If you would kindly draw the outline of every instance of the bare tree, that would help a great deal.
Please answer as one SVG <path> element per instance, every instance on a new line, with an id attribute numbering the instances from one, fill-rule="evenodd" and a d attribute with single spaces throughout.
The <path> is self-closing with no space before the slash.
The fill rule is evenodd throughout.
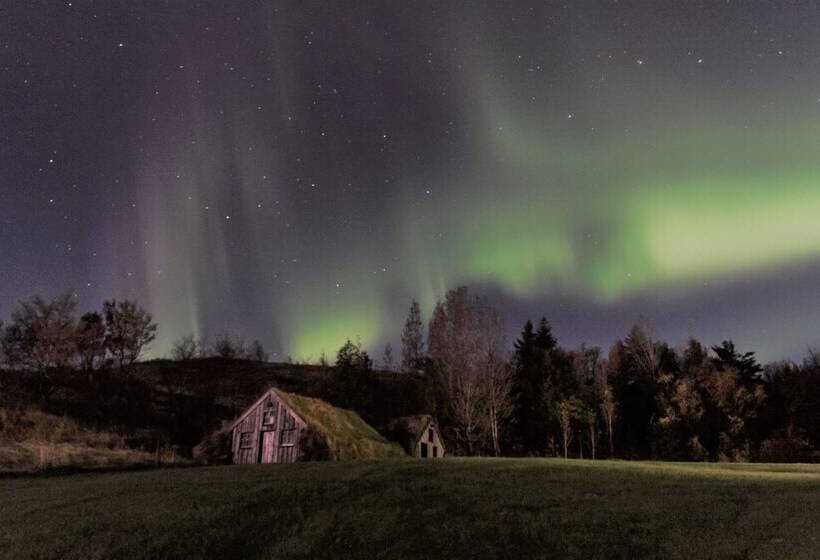
<path id="1" fill-rule="evenodd" d="M 152 316 L 135 302 L 130 300 L 109 300 L 104 302 L 103 309 L 106 331 L 106 346 L 121 370 L 136 362 L 147 345 L 155 339 L 157 326 L 152 320 Z"/>
<path id="2" fill-rule="evenodd" d="M 558 418 L 561 431 L 564 458 L 568 459 L 568 449 L 573 437 L 572 423 L 573 415 L 572 405 L 567 400 L 563 400 L 558 403 Z"/>
<path id="3" fill-rule="evenodd" d="M 470 298 L 466 287 L 460 287 L 447 292 L 443 301 L 438 302 L 434 311 L 428 331 L 428 345 L 430 356 L 441 379 L 441 396 L 452 419 L 454 430 L 469 455 L 474 453 L 482 423 L 482 405 L 483 389 L 479 363 L 482 359 L 480 348 L 480 333 L 474 301 Z"/>
<path id="4" fill-rule="evenodd" d="M 631 359 L 638 373 L 645 376 L 650 379 L 657 380 L 660 374 L 661 366 L 661 352 L 659 346 L 654 339 L 650 328 L 646 322 L 643 321 L 633 326 L 625 340 L 625 345 L 628 355 Z"/>
<path id="5" fill-rule="evenodd" d="M 105 326 L 103 316 L 96 312 L 85 313 L 80 319 L 77 329 L 77 349 L 80 366 L 85 372 L 92 372 L 105 364 L 107 351 L 105 344 Z"/>
<path id="6" fill-rule="evenodd" d="M 512 386 L 512 371 L 508 363 L 498 359 L 488 360 L 485 369 L 486 376 L 485 380 L 486 408 L 487 421 L 494 454 L 499 457 L 501 451 L 500 446 L 501 435 L 505 426 L 511 417 L 513 406 L 513 401 L 511 392 Z"/>
<path id="7" fill-rule="evenodd" d="M 262 345 L 260 341 L 255 339 L 250 345 L 246 352 L 248 359 L 259 362 L 267 362 L 269 358 L 267 353 Z"/>
<path id="8" fill-rule="evenodd" d="M 495 454 L 500 454 L 501 433 L 511 413 L 511 373 L 504 359 L 504 331 L 500 315 L 483 299 L 469 297 L 467 289 L 463 287 L 446 293 L 444 301 L 437 304 L 429 329 L 428 346 L 433 363 L 440 375 L 443 395 L 457 435 L 469 455 L 475 453 L 479 442 L 486 436 Z"/>
<path id="9" fill-rule="evenodd" d="M 23 303 L 12 313 L 11 322 L 3 331 L 2 346 L 8 364 L 12 367 L 18 367 L 39 373 L 40 392 L 47 401 L 54 388 L 54 372 L 68 367 L 77 353 L 77 333 L 75 318 L 76 301 L 70 293 L 66 293 L 49 302 L 39 297 Z"/>
<path id="10" fill-rule="evenodd" d="M 76 353 L 76 333 L 74 313 L 77 306 L 72 294 L 66 293 L 49 302 L 38 296 L 27 302 L 22 302 L 19 308 L 12 313 L 11 322 L 6 329 L 3 342 L 4 352 L 11 365 L 37 371 L 66 367 Z"/>
<path id="11" fill-rule="evenodd" d="M 614 426 L 617 419 L 617 404 L 611 387 L 606 383 L 604 383 L 601 399 L 601 410 L 608 437 L 610 457 L 614 457 Z"/>
<path id="12" fill-rule="evenodd" d="M 228 333 L 223 333 L 216 338 L 210 348 L 208 354 L 211 356 L 227 359 L 243 359 L 246 355 L 245 341 L 240 338 L 233 339 Z"/>
<path id="13" fill-rule="evenodd" d="M 178 361 L 194 360 L 198 355 L 200 349 L 200 345 L 194 337 L 193 335 L 187 335 L 176 341 L 173 345 L 171 352 L 172 359 Z"/>
<path id="14" fill-rule="evenodd" d="M 401 366 L 403 371 L 414 371 L 419 368 L 423 358 L 424 344 L 422 329 L 422 321 L 419 303 L 414 299 L 411 304 L 401 337 L 402 349 L 402 361 Z"/>
<path id="15" fill-rule="evenodd" d="M 456 430 L 461 440 L 465 444 L 469 455 L 473 455 L 476 450 L 476 446 L 480 437 L 480 430 L 483 418 L 481 407 L 483 392 L 482 382 L 476 370 L 468 370 L 455 375 L 453 381 L 453 392 L 450 403 L 454 420 L 456 424 Z"/>
<path id="16" fill-rule="evenodd" d="M 512 393 L 512 371 L 509 365 L 503 358 L 505 343 L 502 316 L 484 300 L 476 300 L 477 325 L 480 331 L 478 340 L 481 359 L 478 363 L 483 384 L 484 400 L 487 429 L 495 456 L 499 456 L 501 433 L 512 413 L 513 404 Z"/>
<path id="17" fill-rule="evenodd" d="M 590 443 L 591 457 L 594 461 L 596 457 L 598 435 L 598 418 L 594 408 L 588 408 L 585 415 Z"/>
<path id="18" fill-rule="evenodd" d="M 456 376 L 464 372 L 476 371 L 479 358 L 478 345 L 478 330 L 476 326 L 475 308 L 466 287 L 459 287 L 446 293 L 444 301 L 438 302 L 433 313 L 428 331 L 428 348 L 431 358 L 442 373 L 447 394 L 451 395 L 455 392 Z"/>

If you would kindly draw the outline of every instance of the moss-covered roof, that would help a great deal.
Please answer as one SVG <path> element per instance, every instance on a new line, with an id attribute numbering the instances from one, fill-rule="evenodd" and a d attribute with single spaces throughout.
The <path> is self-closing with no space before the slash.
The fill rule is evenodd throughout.
<path id="1" fill-rule="evenodd" d="M 273 389 L 286 404 L 310 426 L 320 432 L 325 437 L 332 456 L 335 460 L 399 457 L 406 456 L 401 447 L 396 443 L 387 440 L 361 418 L 356 412 L 335 407 L 324 401 L 279 390 Z"/>
<path id="2" fill-rule="evenodd" d="M 392 440 L 398 442 L 408 454 L 413 454 L 416 447 L 425 430 L 431 425 L 436 426 L 435 420 L 431 415 L 423 414 L 422 415 L 406 416 L 393 419 L 383 427 L 383 433 Z"/>

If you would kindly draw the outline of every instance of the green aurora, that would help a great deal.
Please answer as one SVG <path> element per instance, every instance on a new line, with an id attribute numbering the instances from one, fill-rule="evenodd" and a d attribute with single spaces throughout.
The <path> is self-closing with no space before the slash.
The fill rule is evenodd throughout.
<path id="1" fill-rule="evenodd" d="M 142 268 L 132 277 L 122 258 L 104 265 L 127 277 L 126 292 L 139 294 L 163 328 L 153 353 L 163 356 L 174 339 L 189 333 L 208 338 L 227 331 L 262 340 L 280 358 L 315 361 L 323 354 L 331 359 L 346 338 L 359 339 L 378 358 L 386 341 L 396 348 L 408 304 L 418 298 L 427 317 L 446 290 L 462 284 L 489 295 L 508 318 L 510 336 L 529 315 L 555 318 L 558 337 L 569 331 L 568 343 L 609 344 L 628 323 L 647 313 L 676 344 L 686 336 L 733 337 L 774 359 L 812 340 L 812 301 L 805 289 L 793 298 L 788 286 L 820 261 L 820 91 L 809 48 L 794 70 L 783 62 L 788 54 L 733 19 L 731 32 L 749 42 L 740 55 L 722 49 L 726 39 L 698 27 L 692 37 L 666 19 L 652 22 L 641 42 L 609 20 L 643 18 L 619 12 L 577 23 L 589 10 L 569 11 L 546 37 L 538 20 L 520 24 L 496 15 L 477 16 L 483 36 L 455 12 L 448 24 L 449 47 L 414 66 L 411 46 L 434 40 L 424 34 L 397 45 L 391 62 L 401 69 L 389 79 L 362 69 L 347 53 L 352 40 L 340 30 L 337 75 L 329 65 L 314 69 L 298 35 L 271 24 L 265 41 L 286 53 L 262 72 L 270 78 L 249 109 L 242 109 L 248 81 L 238 82 L 233 107 L 221 97 L 199 96 L 202 86 L 191 74 L 177 92 L 189 101 L 185 123 L 136 127 L 148 147 L 131 162 L 137 186 Z M 777 324 L 803 327 L 803 336 L 791 342 L 771 339 L 756 325 L 778 301 L 784 308 Z M 734 308 L 749 304 L 749 285 L 769 286 L 773 278 L 782 280 L 775 298 L 757 298 L 758 307 L 744 314 Z M 495 25 L 527 27 L 493 36 Z M 421 73 L 438 64 L 443 70 L 429 78 Z M 804 310 L 793 322 L 785 309 Z M 725 304 L 718 316 L 710 317 L 710 309 Z M 373 78 L 361 84 L 345 75 Z"/>
<path id="2" fill-rule="evenodd" d="M 806 122 L 788 125 L 788 138 L 783 138 L 783 123 L 756 130 L 757 140 L 742 126 L 719 128 L 678 126 L 675 131 L 637 133 L 629 143 L 614 139 L 587 150 L 577 145 L 556 152 L 543 130 L 504 124 L 504 135 L 489 131 L 491 156 L 496 154 L 498 166 L 460 180 L 461 187 L 444 200 L 405 217 L 404 244 L 411 249 L 410 266 L 403 278 L 407 292 L 418 294 L 427 313 L 446 288 L 462 284 L 496 286 L 510 297 L 525 301 L 558 294 L 605 303 L 616 302 L 648 289 L 673 288 L 682 291 L 725 279 L 797 264 L 820 256 L 820 170 L 815 154 L 820 154 L 820 134 Z M 396 316 L 389 325 L 369 294 L 348 300 L 348 309 L 328 309 L 295 328 L 291 345 L 299 356 L 316 356 L 318 348 L 329 352 L 348 336 L 360 335 L 366 343 L 384 338 L 384 328 L 395 330 L 401 319 Z"/>

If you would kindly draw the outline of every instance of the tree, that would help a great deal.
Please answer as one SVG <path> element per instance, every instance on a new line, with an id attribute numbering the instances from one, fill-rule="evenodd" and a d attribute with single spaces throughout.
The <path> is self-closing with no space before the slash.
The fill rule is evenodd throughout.
<path id="1" fill-rule="evenodd" d="M 712 382 L 708 388 L 712 402 L 716 404 L 724 416 L 724 422 L 719 437 L 719 456 L 720 460 L 741 461 L 748 461 L 750 454 L 751 435 L 749 430 L 750 424 L 757 416 L 761 407 L 765 401 L 765 395 L 761 386 L 747 388 L 741 373 L 733 368 L 714 376 Z"/>
<path id="2" fill-rule="evenodd" d="M 668 375 L 677 369 L 676 357 L 664 343 L 655 340 L 646 324 L 642 323 L 633 326 L 628 335 L 623 341 L 616 341 L 610 349 L 607 372 L 607 378 L 619 405 L 619 445 L 621 454 L 642 457 L 650 456 L 653 425 L 656 419 L 663 415 L 664 404 L 661 400 L 663 386 L 668 384 Z"/>
<path id="3" fill-rule="evenodd" d="M 562 445 L 564 458 L 567 459 L 569 447 L 573 437 L 572 423 L 574 414 L 573 405 L 567 400 L 563 400 L 558 403 L 557 410 L 558 419 L 561 430 Z"/>
<path id="4" fill-rule="evenodd" d="M 605 384 L 602 391 L 601 400 L 601 411 L 607 434 L 609 444 L 610 458 L 614 457 L 614 427 L 617 420 L 617 402 L 614 397 L 613 391 L 609 385 Z"/>
<path id="5" fill-rule="evenodd" d="M 510 366 L 503 358 L 505 344 L 504 337 L 503 322 L 500 314 L 484 300 L 478 300 L 476 309 L 478 324 L 480 329 L 479 344 L 479 350 L 481 359 L 479 363 L 480 375 L 483 381 L 484 402 L 487 428 L 494 455 L 498 457 L 501 453 L 501 434 L 512 412 L 512 378 Z"/>
<path id="6" fill-rule="evenodd" d="M 66 293 L 49 302 L 38 296 L 27 302 L 22 302 L 18 308 L 12 313 L 11 322 L 6 328 L 3 339 L 3 350 L 11 366 L 37 371 L 67 367 L 76 352 L 76 331 L 74 315 L 77 306 L 72 294 Z"/>
<path id="7" fill-rule="evenodd" d="M 383 354 L 382 363 L 384 369 L 389 370 L 393 370 L 393 354 L 392 345 L 388 342 L 385 346 Z"/>
<path id="8" fill-rule="evenodd" d="M 214 340 L 209 353 L 213 356 L 225 359 L 242 359 L 246 357 L 247 353 L 244 340 L 240 338 L 233 339 L 228 333 L 223 333 Z"/>
<path id="9" fill-rule="evenodd" d="M 336 367 L 343 370 L 370 370 L 372 367 L 372 361 L 367 352 L 363 349 L 360 341 L 354 343 L 348 338 L 337 353 Z"/>
<path id="10" fill-rule="evenodd" d="M 102 315 L 96 312 L 90 312 L 83 315 L 80 319 L 77 329 L 77 350 L 79 358 L 80 366 L 84 371 L 92 372 L 102 366 L 105 362 L 107 352 L 105 342 L 105 323 Z"/>
<path id="11" fill-rule="evenodd" d="M 498 359 L 489 359 L 486 365 L 487 370 L 486 381 L 486 401 L 488 430 L 491 440 L 494 455 L 498 457 L 501 453 L 501 436 L 512 413 L 512 370 L 508 363 Z"/>
<path id="12" fill-rule="evenodd" d="M 196 358 L 199 352 L 200 346 L 199 344 L 193 335 L 187 335 L 174 342 L 171 353 L 172 359 L 178 361 L 183 361 L 192 360 Z"/>
<path id="13" fill-rule="evenodd" d="M 585 418 L 588 430 L 589 438 L 590 441 L 591 457 L 594 461 L 596 458 L 598 431 L 598 418 L 594 408 L 587 408 L 585 412 Z"/>
<path id="14" fill-rule="evenodd" d="M 627 355 L 635 374 L 654 381 L 658 376 L 660 372 L 661 360 L 661 355 L 660 350 L 654 339 L 648 326 L 646 323 L 640 323 L 633 326 L 624 342 Z"/>
<path id="15" fill-rule="evenodd" d="M 768 368 L 767 375 L 769 379 L 767 390 L 769 396 L 767 400 L 770 431 L 779 432 L 793 438 L 804 438 L 815 448 L 820 447 L 820 355 L 812 349 L 801 364 L 786 363 L 773 365 Z"/>
<path id="16" fill-rule="evenodd" d="M 548 351 L 556 347 L 557 341 L 553 335 L 551 330 L 551 326 L 545 317 L 542 317 L 539 322 L 539 327 L 535 335 L 535 347 L 543 351 Z"/>
<path id="17" fill-rule="evenodd" d="M 247 351 L 247 357 L 251 360 L 259 362 L 267 362 L 269 358 L 267 353 L 262 345 L 260 341 L 255 339 L 250 345 Z"/>
<path id="18" fill-rule="evenodd" d="M 12 367 L 17 367 L 37 373 L 43 398 L 48 400 L 54 388 L 53 372 L 69 367 L 77 352 L 77 329 L 74 316 L 76 303 L 71 293 L 66 293 L 49 302 L 38 296 L 27 302 L 22 302 L 18 308 L 12 313 L 11 322 L 4 330 L 2 340 L 2 348 L 8 364 Z"/>
<path id="19" fill-rule="evenodd" d="M 422 321 L 419 303 L 414 299 L 411 304 L 401 337 L 402 349 L 402 362 L 401 366 L 403 371 L 414 371 L 418 369 L 423 360 L 424 354 L 424 343 L 422 329 Z"/>
<path id="20" fill-rule="evenodd" d="M 113 357 L 120 370 L 126 368 L 138 360 L 142 352 L 156 337 L 157 325 L 153 323 L 151 315 L 135 302 L 130 300 L 106 300 L 103 305 L 103 314 L 105 321 L 105 339 L 106 347 Z"/>
<path id="21" fill-rule="evenodd" d="M 513 441 L 522 454 L 542 454 L 546 444 L 551 402 L 553 394 L 547 395 L 548 385 L 551 393 L 560 393 L 559 380 L 554 378 L 548 379 L 552 365 L 551 355 L 558 344 L 551 332 L 551 328 L 546 318 L 542 318 L 536 332 L 531 321 L 526 322 L 519 338 L 515 343 L 513 379 L 511 388 L 513 404 L 512 418 L 513 424 Z"/>
<path id="22" fill-rule="evenodd" d="M 438 401 L 441 409 L 440 417 L 445 418 L 466 453 L 473 454 L 478 451 L 485 429 L 489 430 L 487 439 L 495 449 L 500 449 L 500 432 L 508 416 L 509 400 L 509 381 L 503 356 L 503 331 L 501 317 L 484 299 L 470 297 L 466 286 L 446 292 L 444 300 L 437 303 L 428 330 L 428 345 L 432 366 L 439 379 Z"/>
<path id="23" fill-rule="evenodd" d="M 744 384 L 748 386 L 760 382 L 759 375 L 764 369 L 757 363 L 754 352 L 748 352 L 741 354 L 737 351 L 733 341 L 728 340 L 719 345 L 713 346 L 712 349 L 716 356 L 714 360 L 715 365 L 719 371 L 725 371 L 730 369 L 734 369 L 739 373 Z"/>
<path id="24" fill-rule="evenodd" d="M 473 454 L 478 441 L 482 417 L 481 410 L 481 386 L 478 363 L 480 359 L 476 310 L 465 286 L 446 292 L 444 300 L 436 304 L 428 330 L 428 347 L 434 367 L 440 379 L 438 402 L 443 405 L 445 419 L 449 419 L 458 440 L 467 454 Z"/>

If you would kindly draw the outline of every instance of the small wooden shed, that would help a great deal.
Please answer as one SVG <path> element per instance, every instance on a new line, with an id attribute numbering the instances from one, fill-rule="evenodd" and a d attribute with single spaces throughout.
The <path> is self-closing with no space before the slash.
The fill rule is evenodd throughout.
<path id="1" fill-rule="evenodd" d="M 429 415 L 416 415 L 397 418 L 390 423 L 384 431 L 385 435 L 392 440 L 399 442 L 409 455 L 419 458 L 441 458 L 445 456 L 446 449 L 435 419 Z"/>
<path id="2" fill-rule="evenodd" d="M 321 458 L 336 460 L 364 458 L 395 457 L 405 455 L 397 444 L 389 442 L 366 423 L 353 411 L 337 408 L 324 401 L 270 388 L 241 414 L 231 426 L 231 453 L 234 464 L 279 463 L 291 463 L 305 458 L 306 433 L 311 432 L 311 445 L 316 446 L 317 439 L 327 454 Z"/>

